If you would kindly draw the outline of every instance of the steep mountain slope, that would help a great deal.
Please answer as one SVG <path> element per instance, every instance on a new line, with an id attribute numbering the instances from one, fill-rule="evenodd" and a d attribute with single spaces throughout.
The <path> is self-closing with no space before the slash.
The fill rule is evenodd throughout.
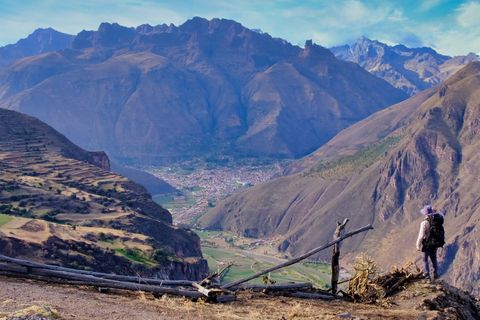
<path id="1" fill-rule="evenodd" d="M 207 270 L 205 260 L 202 259 L 198 236 L 189 230 L 173 227 L 170 213 L 152 201 L 151 196 L 140 186 L 123 177 L 109 171 L 109 160 L 103 152 L 87 152 L 73 144 L 63 136 L 47 125 L 33 118 L 14 111 L 0 109 L 0 217 L 0 250 L 4 254 L 34 258 L 76 267 L 81 266 L 110 272 L 156 274 L 163 277 L 200 278 Z"/>
<path id="2" fill-rule="evenodd" d="M 345 45 L 331 48 L 330 50 L 340 59 L 357 63 L 371 73 L 385 80 L 395 87 L 400 89 L 410 95 L 413 95 L 423 90 L 439 84 L 461 68 L 470 62 L 479 60 L 478 56 L 472 53 L 466 56 L 451 57 L 439 54 L 435 50 L 426 47 L 420 48 L 409 48 L 403 45 L 389 46 L 378 41 L 363 37 L 351 45 Z"/>
<path id="3" fill-rule="evenodd" d="M 42 28 L 36 30 L 26 38 L 19 40 L 17 43 L 0 47 L 0 67 L 5 66 L 21 58 L 64 49 L 70 47 L 74 37 L 75 36 L 59 32 L 51 28 L 41 29 Z"/>
<path id="4" fill-rule="evenodd" d="M 132 168 L 112 163 L 111 168 L 112 171 L 126 177 L 134 182 L 139 184 L 145 187 L 148 192 L 152 195 L 164 194 L 181 193 L 180 191 L 165 181 L 147 172 Z"/>
<path id="5" fill-rule="evenodd" d="M 345 250 L 350 256 L 362 251 L 368 252 L 384 266 L 420 257 L 415 250 L 415 240 L 421 218 L 419 208 L 431 202 L 446 214 L 447 243 L 442 256 L 442 274 L 450 282 L 479 294 L 480 270 L 479 242 L 480 210 L 480 184 L 478 179 L 480 164 L 478 135 L 480 131 L 480 63 L 476 62 L 468 65 L 438 87 L 378 113 L 345 130 L 326 145 L 291 169 L 299 172 L 253 188 L 229 198 L 201 219 L 201 223 L 208 228 L 222 228 L 255 237 L 280 236 L 279 249 L 296 255 L 331 239 L 337 221 L 349 216 L 351 228 L 373 222 L 376 230 L 345 243 Z M 330 253 L 325 253 L 319 258 L 327 258 Z"/>
<path id="6" fill-rule="evenodd" d="M 386 106 L 404 99 L 406 95 L 354 64 L 338 60 L 326 49 L 308 41 L 304 49 L 264 34 L 252 31 L 231 20 L 192 18 L 179 27 L 163 25 L 152 27 L 145 24 L 135 29 L 104 23 L 95 31 L 83 31 L 74 38 L 72 49 L 23 59 L 0 73 L 0 102 L 8 108 L 31 114 L 48 123 L 79 145 L 91 149 L 102 149 L 119 162 L 140 162 L 147 163 L 208 154 L 235 154 L 280 157 L 298 157 L 313 151 L 342 129 Z"/>

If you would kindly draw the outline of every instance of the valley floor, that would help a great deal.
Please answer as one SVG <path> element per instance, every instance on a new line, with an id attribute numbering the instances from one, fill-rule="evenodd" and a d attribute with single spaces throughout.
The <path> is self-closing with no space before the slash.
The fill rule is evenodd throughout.
<path id="1" fill-rule="evenodd" d="M 414 284 L 413 289 L 405 291 L 395 298 L 396 302 L 387 308 L 374 305 L 356 304 L 337 301 L 333 302 L 304 300 L 280 297 L 268 297 L 261 294 L 254 294 L 246 293 L 239 297 L 238 301 L 227 304 L 209 304 L 202 302 L 192 302 L 181 298 L 171 297 L 164 297 L 157 299 L 142 293 L 127 294 L 123 292 L 107 293 L 99 293 L 95 289 L 87 287 L 75 287 L 64 285 L 54 285 L 28 280 L 7 279 L 0 276 L 0 319 L 7 319 L 21 310 L 54 310 L 59 319 L 116 319 L 120 320 L 143 319 L 293 319 L 434 319 L 438 314 L 434 311 L 425 311 L 420 306 L 425 298 L 432 298 L 435 294 L 432 290 L 434 286 L 423 283 Z M 20 311 L 24 314 L 29 312 Z"/>
<path id="2" fill-rule="evenodd" d="M 241 237 L 229 232 L 204 230 L 194 229 L 201 239 L 201 244 L 203 256 L 207 259 L 211 274 L 218 272 L 231 263 L 233 265 L 224 273 L 221 280 L 222 284 L 238 280 L 253 273 L 266 269 L 287 261 L 286 256 L 278 251 L 277 239 L 258 239 Z M 319 288 L 328 289 L 327 285 L 331 276 L 330 263 L 321 263 L 317 261 L 305 261 L 275 272 L 269 275 L 270 279 L 277 282 L 309 282 Z M 342 268 L 341 273 L 342 280 L 348 278 L 348 274 Z M 253 283 L 263 284 L 262 278 L 258 278 L 251 281 Z"/>
<path id="3" fill-rule="evenodd" d="M 164 180 L 182 192 L 182 195 L 174 195 L 170 194 L 154 195 L 154 200 L 166 208 L 172 213 L 173 219 L 175 224 L 195 224 L 196 219 L 210 208 L 216 205 L 218 201 L 234 193 L 257 184 L 268 181 L 274 176 L 282 172 L 285 161 L 276 161 L 269 163 L 264 163 L 254 160 L 249 161 L 239 162 L 233 161 L 227 165 L 220 165 L 212 163 L 205 163 L 201 161 L 191 161 L 183 162 L 167 167 L 150 167 L 142 169 Z"/>

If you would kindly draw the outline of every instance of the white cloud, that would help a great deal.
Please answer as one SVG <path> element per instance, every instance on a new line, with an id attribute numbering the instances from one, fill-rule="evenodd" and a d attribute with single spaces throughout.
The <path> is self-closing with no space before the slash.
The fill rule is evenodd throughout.
<path id="1" fill-rule="evenodd" d="M 315 31 L 314 33 L 313 31 L 311 38 L 314 42 L 314 43 L 323 45 L 324 46 L 333 46 L 335 43 L 335 35 L 331 33 L 328 33 Z"/>
<path id="2" fill-rule="evenodd" d="M 428 11 L 433 8 L 438 6 L 439 5 L 444 1 L 440 0 L 423 0 L 420 5 L 419 9 L 422 11 Z"/>
<path id="3" fill-rule="evenodd" d="M 385 41 L 394 42 L 392 37 L 396 37 L 404 33 L 410 34 L 409 30 L 404 30 L 404 25 L 408 25 L 408 19 L 400 7 L 391 3 L 383 1 L 378 1 L 369 2 L 354 0 L 345 0 L 341 1 L 330 2 L 318 10 L 303 10 L 308 11 L 308 15 L 303 16 L 307 21 L 307 26 L 304 33 L 308 32 L 313 40 L 318 43 L 327 47 L 349 43 L 363 36 Z"/>
<path id="4" fill-rule="evenodd" d="M 465 28 L 474 27 L 480 27 L 480 3 L 476 2 L 469 2 L 460 6 L 457 11 L 458 13 L 457 17 L 457 21 L 460 26 Z"/>
<path id="5" fill-rule="evenodd" d="M 361 22 L 372 18 L 373 17 L 367 7 L 361 2 L 357 0 L 347 0 L 340 9 L 339 12 L 344 18 L 343 23 L 352 23 Z"/>
<path id="6" fill-rule="evenodd" d="M 458 8 L 455 12 L 454 23 L 446 28 L 434 30 L 432 33 L 433 37 L 433 41 L 438 49 L 453 55 L 463 55 L 472 52 L 479 54 L 480 52 L 480 3 L 471 1 L 460 6 Z"/>
<path id="7" fill-rule="evenodd" d="M 394 9 L 388 18 L 390 20 L 396 22 L 406 21 L 407 19 L 404 15 L 403 11 L 398 9 Z"/>

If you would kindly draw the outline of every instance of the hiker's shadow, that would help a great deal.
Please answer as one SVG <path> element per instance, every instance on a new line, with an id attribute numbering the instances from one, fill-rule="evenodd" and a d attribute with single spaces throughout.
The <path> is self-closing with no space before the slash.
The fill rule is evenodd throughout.
<path id="1" fill-rule="evenodd" d="M 452 264 L 455 259 L 456 255 L 458 251 L 458 245 L 457 243 L 453 243 L 448 245 L 447 245 L 442 249 L 441 247 L 439 250 L 438 269 L 439 275 L 441 275 L 445 274 Z"/>

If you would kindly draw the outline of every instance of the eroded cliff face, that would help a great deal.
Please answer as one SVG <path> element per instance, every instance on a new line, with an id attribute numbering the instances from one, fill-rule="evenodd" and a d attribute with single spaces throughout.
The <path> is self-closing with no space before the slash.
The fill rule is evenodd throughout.
<path id="1" fill-rule="evenodd" d="M 446 217 L 447 244 L 441 256 L 443 276 L 454 284 L 479 294 L 478 247 L 480 216 L 479 150 L 480 110 L 480 63 L 471 63 L 436 89 L 420 98 L 412 97 L 416 107 L 411 109 L 411 101 L 404 102 L 353 126 L 331 141 L 306 162 L 311 166 L 302 171 L 253 188 L 230 198 L 206 215 L 201 222 L 206 226 L 231 230 L 250 236 L 261 237 L 276 235 L 282 237 L 280 249 L 297 255 L 331 239 L 336 222 L 348 216 L 351 220 L 350 229 L 372 222 L 375 230 L 345 242 L 346 258 L 350 259 L 359 252 L 365 251 L 373 256 L 383 266 L 419 259 L 419 253 L 415 251 L 415 240 L 422 217 L 418 211 L 425 203 L 433 203 Z M 402 124 L 391 130 L 378 131 L 376 125 L 380 119 L 398 119 Z M 412 111 L 407 115 L 400 115 L 403 104 Z M 328 252 L 318 258 L 328 259 Z M 334 157 L 336 148 L 341 156 Z M 331 155 L 322 160 L 321 155 Z M 369 124 L 376 126 L 369 131 Z"/>

